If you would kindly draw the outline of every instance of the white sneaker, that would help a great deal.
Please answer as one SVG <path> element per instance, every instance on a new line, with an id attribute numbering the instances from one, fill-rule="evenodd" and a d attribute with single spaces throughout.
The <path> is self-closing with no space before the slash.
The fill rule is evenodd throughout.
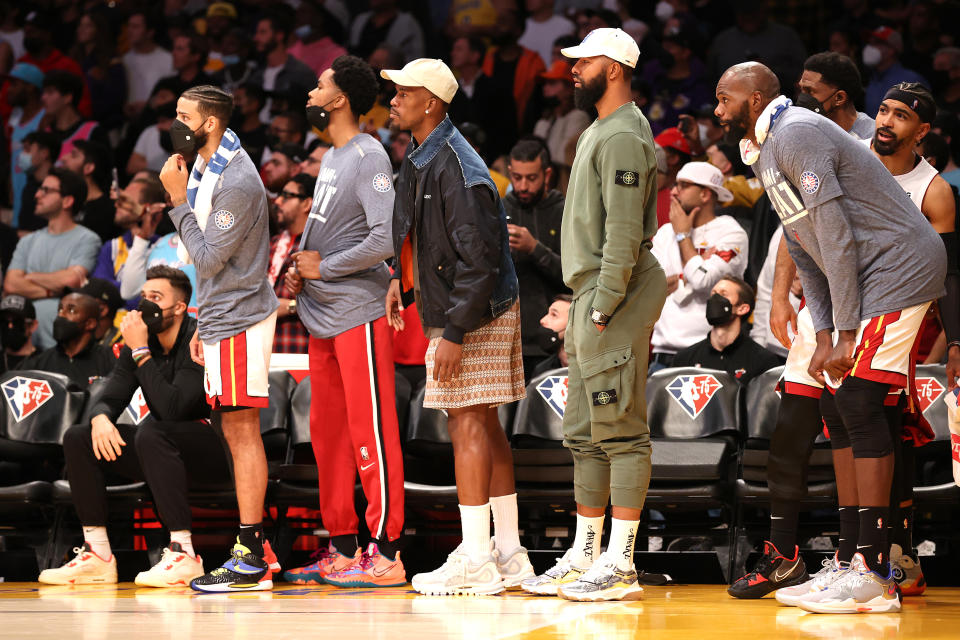
<path id="1" fill-rule="evenodd" d="M 521 583 L 521 587 L 525 592 L 537 595 L 557 595 L 559 586 L 574 582 L 589 569 L 576 567 L 570 559 L 573 553 L 573 549 L 568 549 L 563 556 L 558 559 L 555 565 L 542 574 L 528 578 Z"/>
<path id="2" fill-rule="evenodd" d="M 93 584 L 117 584 L 117 570 L 115 554 L 111 554 L 110 560 L 105 560 L 92 551 L 90 545 L 85 542 L 82 547 L 74 548 L 75 558 L 59 568 L 47 569 L 41 572 L 38 578 L 38 582 L 46 584 L 63 585 Z"/>
<path id="3" fill-rule="evenodd" d="M 558 587 L 558 595 L 562 598 L 567 600 L 592 602 L 612 600 L 635 600 L 642 597 L 643 590 L 638 581 L 638 575 L 634 567 L 627 570 L 621 570 L 618 565 L 617 557 L 609 551 L 605 551 L 596 560 L 591 568 L 576 580 Z"/>
<path id="4" fill-rule="evenodd" d="M 462 544 L 449 555 L 446 562 L 435 571 L 415 575 L 411 581 L 412 588 L 423 595 L 493 595 L 504 591 L 503 580 L 492 555 L 478 564 L 472 564 L 469 557 L 462 549 Z"/>
<path id="5" fill-rule="evenodd" d="M 788 606 L 798 606 L 801 599 L 811 593 L 826 590 L 842 577 L 849 568 L 849 562 L 838 562 L 836 552 L 833 558 L 825 558 L 822 562 L 822 568 L 808 580 L 798 585 L 778 589 L 775 593 L 776 601 Z"/>
<path id="6" fill-rule="evenodd" d="M 181 545 L 176 542 L 171 542 L 169 547 L 163 549 L 160 561 L 149 570 L 138 574 L 134 583 L 140 586 L 160 588 L 182 586 L 189 586 L 192 580 L 205 574 L 200 556 L 192 557 L 183 551 Z"/>
<path id="7" fill-rule="evenodd" d="M 520 546 L 511 554 L 507 557 L 502 557 L 500 552 L 497 548 L 492 551 L 493 556 L 500 574 L 503 580 L 503 585 L 505 589 L 510 590 L 519 589 L 523 581 L 536 575 L 529 558 L 527 548 Z"/>

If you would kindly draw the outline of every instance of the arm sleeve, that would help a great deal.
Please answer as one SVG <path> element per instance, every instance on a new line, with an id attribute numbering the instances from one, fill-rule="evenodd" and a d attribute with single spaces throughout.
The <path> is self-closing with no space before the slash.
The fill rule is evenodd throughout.
<path id="1" fill-rule="evenodd" d="M 69 264 L 72 266 L 80 266 L 86 269 L 88 274 L 93 272 L 97 262 L 98 254 L 101 248 L 101 243 L 99 238 L 93 231 L 82 235 L 74 246 L 69 257 Z M 110 280 L 114 280 L 111 275 Z"/>
<path id="2" fill-rule="evenodd" d="M 237 187 L 227 187 L 215 195 L 211 212 L 205 231 L 201 231 L 189 203 L 183 203 L 168 212 L 196 268 L 199 277 L 210 278 L 219 273 L 233 256 L 263 212 L 259 211 L 256 205 L 263 202 L 262 196 L 258 197 L 249 190 Z M 215 224 L 216 215 L 222 211 L 227 213 L 223 216 L 232 222 L 223 230 Z"/>
<path id="3" fill-rule="evenodd" d="M 94 406 L 89 415 L 94 416 L 102 414 L 107 416 L 111 421 L 116 422 L 124 409 L 130 402 L 137 388 L 137 382 L 134 373 L 135 366 L 133 362 L 130 349 L 125 347 L 122 351 L 113 371 L 107 378 L 105 390 L 99 401 Z"/>
<path id="4" fill-rule="evenodd" d="M 34 236 L 28 235 L 19 240 L 14 250 L 13 255 L 7 269 L 8 273 L 13 270 L 20 270 L 26 272 L 27 268 L 26 260 L 31 250 Z"/>
<path id="5" fill-rule="evenodd" d="M 542 242 L 538 241 L 532 253 L 533 263 L 539 271 L 555 285 L 564 289 L 567 287 L 563 282 L 562 271 L 562 265 L 560 255 Z"/>
<path id="6" fill-rule="evenodd" d="M 632 271 L 638 260 L 643 239 L 643 221 L 641 216 L 650 187 L 644 179 L 648 174 L 643 146 L 645 142 L 637 135 L 625 132 L 616 134 L 605 142 L 598 155 L 602 201 L 605 213 L 605 237 L 603 245 L 600 272 L 592 306 L 608 316 L 612 316 L 623 299 Z M 618 171 L 621 178 L 624 172 L 633 172 L 637 177 L 626 185 L 622 179 L 618 180 Z"/>
<path id="7" fill-rule="evenodd" d="M 155 360 L 151 359 L 136 368 L 135 377 L 143 391 L 145 400 L 151 412 L 157 419 L 172 421 L 188 420 L 195 417 L 195 408 L 198 403 L 203 403 L 204 388 L 203 377 L 203 368 L 186 358 L 176 372 L 172 381 L 166 381 Z"/>
<path id="8" fill-rule="evenodd" d="M 790 255 L 796 265 L 803 288 L 805 303 L 810 309 L 815 331 L 817 332 L 824 329 L 832 329 L 834 326 L 832 305 L 828 281 L 826 277 L 813 260 L 793 238 L 785 234 Z"/>
<path id="9" fill-rule="evenodd" d="M 129 300 L 139 295 L 146 280 L 146 269 L 147 257 L 152 246 L 148 241 L 138 236 L 134 236 L 133 243 L 129 251 L 125 266 L 120 275 L 120 292 L 122 297 Z"/>
<path id="10" fill-rule="evenodd" d="M 724 232 L 713 247 L 717 251 L 705 261 L 701 255 L 694 255 L 683 267 L 684 281 L 697 292 L 709 291 L 720 279 L 726 276 L 742 277 L 747 264 L 747 253 L 748 241 L 746 233 L 738 224 L 734 222 L 735 227 Z"/>
<path id="11" fill-rule="evenodd" d="M 369 232 L 362 242 L 341 252 L 329 256 L 322 260 L 319 267 L 320 277 L 325 280 L 345 276 L 374 267 L 393 255 L 392 236 L 392 218 L 395 192 L 393 188 L 389 161 L 385 155 L 368 153 L 361 160 L 356 182 L 356 194 L 364 213 Z M 390 187 L 383 192 L 384 186 Z"/>
<path id="12" fill-rule="evenodd" d="M 115 276 L 113 268 L 113 261 L 111 255 L 112 251 L 111 246 L 112 242 L 107 242 L 100 248 L 95 267 L 92 272 L 91 277 L 101 278 L 111 282 L 115 281 Z"/>

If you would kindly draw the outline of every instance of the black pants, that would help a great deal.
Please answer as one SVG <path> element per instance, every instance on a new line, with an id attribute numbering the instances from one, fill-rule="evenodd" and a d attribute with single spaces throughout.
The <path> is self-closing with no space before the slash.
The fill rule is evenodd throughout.
<path id="1" fill-rule="evenodd" d="M 154 499 L 160 519 L 169 530 L 190 530 L 191 514 L 188 498 L 188 485 L 212 486 L 230 483 L 231 473 L 224 446 L 218 432 L 211 426 L 197 422 L 144 422 L 141 426 L 116 425 L 126 445 L 115 461 L 97 460 L 93 451 L 90 423 L 74 425 L 64 435 L 64 453 L 73 499 L 81 524 L 85 526 L 105 526 L 109 523 L 105 473 L 115 474 L 136 481 L 146 481 Z"/>

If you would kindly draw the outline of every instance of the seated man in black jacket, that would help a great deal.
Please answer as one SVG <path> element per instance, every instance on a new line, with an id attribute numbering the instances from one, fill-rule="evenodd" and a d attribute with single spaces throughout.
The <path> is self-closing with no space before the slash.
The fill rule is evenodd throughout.
<path id="1" fill-rule="evenodd" d="M 116 565 L 105 529 L 108 517 L 105 473 L 147 481 L 163 524 L 171 531 L 171 541 L 157 566 L 136 576 L 137 585 L 162 587 L 189 584 L 192 579 L 204 574 L 201 560 L 194 552 L 191 536 L 191 513 L 187 495 L 188 482 L 207 484 L 229 482 L 230 472 L 221 440 L 209 421 L 209 409 L 204 395 L 203 368 L 191 359 L 189 343 L 196 329 L 196 320 L 186 314 L 192 291 L 190 281 L 182 271 L 162 264 L 148 269 L 139 310 L 128 313 L 120 325 L 125 345 L 102 394 L 90 413 L 92 421 L 71 427 L 64 436 L 64 450 L 73 499 L 83 528 L 84 543 L 73 560 L 59 568 L 44 570 L 38 581 L 53 584 L 116 583 Z M 143 402 L 153 418 L 136 426 L 117 424 L 118 417 L 131 405 L 137 407 Z"/>
<path id="2" fill-rule="evenodd" d="M 706 318 L 712 329 L 705 339 L 678 352 L 673 361 L 673 367 L 694 366 L 726 371 L 735 377 L 742 386 L 752 378 L 783 363 L 777 355 L 754 342 L 749 336 L 745 325 L 753 310 L 755 302 L 755 293 L 748 283 L 739 278 L 730 276 L 722 278 L 714 285 L 706 306 Z"/>

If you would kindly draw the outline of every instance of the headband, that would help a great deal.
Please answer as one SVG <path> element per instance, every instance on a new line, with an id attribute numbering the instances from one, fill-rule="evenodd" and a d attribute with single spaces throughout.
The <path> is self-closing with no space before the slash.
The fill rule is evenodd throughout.
<path id="1" fill-rule="evenodd" d="M 912 92 L 900 89 L 895 86 L 888 90 L 884 97 L 884 101 L 890 99 L 899 101 L 905 104 L 918 115 L 922 123 L 930 123 L 934 120 L 936 113 L 936 106 L 929 100 Z"/>

